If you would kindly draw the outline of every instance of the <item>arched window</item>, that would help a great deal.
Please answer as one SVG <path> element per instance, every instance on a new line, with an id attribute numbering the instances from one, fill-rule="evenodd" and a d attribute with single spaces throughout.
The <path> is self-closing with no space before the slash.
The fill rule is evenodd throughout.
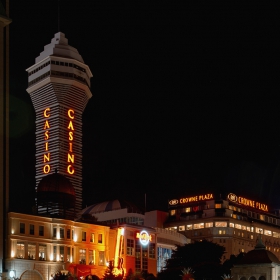
<path id="1" fill-rule="evenodd" d="M 256 277 L 252 276 L 248 279 L 251 280 L 256 280 Z"/>
<path id="2" fill-rule="evenodd" d="M 239 279 L 241 280 L 246 280 L 246 276 L 245 278 L 244 276 Z"/>
<path id="3" fill-rule="evenodd" d="M 263 276 L 261 276 L 260 275 L 259 280 L 265 280 L 267 279 Z"/>

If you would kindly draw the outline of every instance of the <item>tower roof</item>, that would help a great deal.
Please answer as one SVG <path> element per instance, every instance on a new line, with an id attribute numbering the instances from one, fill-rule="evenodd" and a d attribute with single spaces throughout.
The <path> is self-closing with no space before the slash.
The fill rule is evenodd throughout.
<path id="1" fill-rule="evenodd" d="M 116 199 L 116 200 L 107 201 L 91 205 L 86 208 L 82 210 L 81 215 L 88 214 L 95 215 L 93 214 L 111 211 L 114 211 L 122 209 L 127 209 L 129 213 L 130 212 L 137 213 L 142 213 L 142 211 L 136 207 L 136 206 L 129 202 L 124 200 L 120 200 Z"/>
<path id="2" fill-rule="evenodd" d="M 264 245 L 260 236 L 254 249 L 248 252 L 237 264 L 238 265 L 258 264 L 266 264 L 275 263 L 280 264 L 280 262 L 276 256 L 271 252 L 267 250 L 266 251 L 266 246 Z"/>
<path id="3" fill-rule="evenodd" d="M 45 46 L 44 47 L 44 51 L 40 53 L 40 55 L 36 58 L 35 63 L 37 63 L 49 56 L 56 56 L 70 58 L 74 59 L 83 63 L 84 63 L 83 59 L 77 50 L 77 49 L 69 45 L 68 44 L 68 39 L 66 38 L 64 33 L 60 32 L 59 32 L 54 35 L 54 37 L 51 41 L 51 43 Z"/>
<path id="4" fill-rule="evenodd" d="M 66 202 L 66 206 L 70 207 L 74 207 L 76 197 L 74 188 L 71 183 L 66 177 L 61 174 L 57 173 L 56 173 L 45 176 L 42 179 L 38 185 L 37 192 L 38 203 L 43 202 L 60 202 L 65 204 Z"/>

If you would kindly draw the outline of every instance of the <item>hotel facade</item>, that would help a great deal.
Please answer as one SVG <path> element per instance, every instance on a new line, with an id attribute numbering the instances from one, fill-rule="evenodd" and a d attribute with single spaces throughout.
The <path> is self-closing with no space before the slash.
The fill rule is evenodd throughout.
<path id="1" fill-rule="evenodd" d="M 209 193 L 172 199 L 168 203 L 169 211 L 168 218 L 164 225 L 164 228 L 177 231 L 194 241 L 198 241 L 204 239 L 214 242 L 225 247 L 225 253 L 223 257 L 223 261 L 230 258 L 230 255 L 237 255 L 242 252 L 247 252 L 252 250 L 255 246 L 257 238 L 260 233 L 267 250 L 271 251 L 280 259 L 280 217 L 278 213 L 269 208 L 267 204 L 245 197 L 230 193 L 223 197 Z"/>

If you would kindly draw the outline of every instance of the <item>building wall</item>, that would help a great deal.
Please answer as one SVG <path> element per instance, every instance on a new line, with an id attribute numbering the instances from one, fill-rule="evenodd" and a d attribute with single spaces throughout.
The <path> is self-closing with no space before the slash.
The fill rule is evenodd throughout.
<path id="1" fill-rule="evenodd" d="M 240 280 L 242 277 L 242 280 L 249 279 L 253 276 L 257 279 L 261 277 L 266 277 L 263 279 L 270 280 L 278 280 L 279 274 L 279 265 L 277 264 L 271 263 L 273 264 L 261 264 L 242 266 L 237 266 L 231 269 L 232 280 Z"/>
<path id="2" fill-rule="evenodd" d="M 6 262 L 8 270 L 15 270 L 17 277 L 21 276 L 27 271 L 36 271 L 36 274 L 33 273 L 34 277 L 38 277 L 38 272 L 42 278 L 48 280 L 51 274 L 64 269 L 71 271 L 72 273 L 79 274 L 83 271 L 87 271 L 101 277 L 105 271 L 110 257 L 109 253 L 110 227 L 91 224 L 81 223 L 68 220 L 50 218 L 10 212 L 9 215 L 9 226 L 8 243 L 9 255 Z M 23 231 L 23 224 L 25 230 Z"/>

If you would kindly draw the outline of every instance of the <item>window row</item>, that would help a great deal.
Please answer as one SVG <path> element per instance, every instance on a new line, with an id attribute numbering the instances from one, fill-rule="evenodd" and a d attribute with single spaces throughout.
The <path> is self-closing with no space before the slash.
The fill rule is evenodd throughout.
<path id="1" fill-rule="evenodd" d="M 56 71 L 49 71 L 45 73 L 29 82 L 28 85 L 29 86 L 30 86 L 44 79 L 49 76 L 56 76 L 66 78 L 72 78 L 81 82 L 89 86 L 86 79 L 78 75 L 72 73 Z"/>
<path id="2" fill-rule="evenodd" d="M 35 235 L 35 225 L 33 224 L 29 224 L 29 228 L 28 229 L 29 235 Z M 26 234 L 26 227 L 25 223 L 20 223 L 20 234 Z M 39 225 L 38 228 L 38 235 L 40 236 L 44 236 L 44 227 L 43 225 Z"/>
<path id="3" fill-rule="evenodd" d="M 66 232 L 66 239 L 70 239 L 75 241 L 76 243 L 77 239 L 77 235 L 75 234 L 73 229 L 69 229 L 61 228 L 54 227 L 53 230 L 52 237 L 58 239 L 65 239 L 65 230 Z M 35 225 L 31 224 L 29 224 L 28 232 L 26 232 L 26 224 L 24 223 L 20 223 L 20 234 L 25 234 L 29 233 L 29 235 L 35 235 Z M 97 239 L 96 237 L 95 239 L 95 233 L 91 233 L 88 235 L 89 237 L 89 242 L 93 243 L 98 242 L 96 243 L 102 244 L 103 242 L 103 234 L 99 233 L 100 234 L 96 234 Z M 39 224 L 38 229 L 38 235 L 43 237 L 44 235 L 44 226 Z M 81 241 L 87 242 L 87 232 L 86 231 L 82 231 Z"/>
<path id="4" fill-rule="evenodd" d="M 65 262 L 63 261 L 69 262 L 73 262 L 74 251 L 74 247 L 60 246 L 52 246 L 49 255 L 47 255 L 47 244 L 40 244 L 30 243 L 26 244 L 26 243 L 22 241 L 18 241 L 16 245 L 16 252 L 14 255 L 12 252 L 12 257 L 16 257 L 16 258 L 33 260 L 46 261 L 46 260 L 50 261 L 59 262 L 57 261 Z M 80 264 L 84 264 L 95 265 L 98 261 L 98 265 L 105 265 L 105 251 L 96 251 L 96 250 L 80 248 L 78 251 L 78 260 Z M 97 252 L 99 254 L 96 256 Z"/>
<path id="5" fill-rule="evenodd" d="M 135 217 L 123 217 L 125 218 L 114 219 L 106 221 L 108 225 L 109 224 L 119 224 L 117 223 L 121 224 L 124 223 L 131 224 L 144 225 L 144 220 L 143 218 Z"/>
<path id="6" fill-rule="evenodd" d="M 137 247 L 141 245 L 137 244 L 140 242 L 135 242 L 135 240 L 133 239 L 127 239 L 126 246 L 126 255 L 135 256 L 137 256 Z M 147 257 L 148 255 L 150 259 L 151 258 L 155 259 L 156 257 L 155 247 L 155 243 L 148 243 L 150 244 L 146 246 L 148 247 L 142 246 L 143 248 L 145 247 L 147 251 Z"/>
<path id="7" fill-rule="evenodd" d="M 50 61 L 47 62 L 33 70 L 28 73 L 28 77 L 29 76 L 37 72 L 45 67 L 50 64 Z"/>
<path id="8" fill-rule="evenodd" d="M 257 227 L 247 226 L 236 223 L 229 223 L 225 221 L 218 221 L 216 222 L 200 223 L 185 225 L 180 225 L 178 229 L 180 231 L 190 230 L 206 228 L 215 227 L 227 227 L 234 228 L 250 232 L 253 232 L 263 234 L 268 236 L 272 236 L 278 238 L 280 238 L 280 232 L 276 232 L 269 230 Z"/>
<path id="9" fill-rule="evenodd" d="M 73 63 L 58 61 L 56 61 L 52 60 L 51 63 L 53 65 L 58 65 L 62 66 L 71 67 L 75 68 L 83 72 L 85 72 L 87 71 L 83 68 Z M 37 72 L 45 67 L 50 64 L 50 61 L 47 61 L 47 62 L 41 65 L 35 69 L 29 72 L 28 75 L 29 76 Z"/>

